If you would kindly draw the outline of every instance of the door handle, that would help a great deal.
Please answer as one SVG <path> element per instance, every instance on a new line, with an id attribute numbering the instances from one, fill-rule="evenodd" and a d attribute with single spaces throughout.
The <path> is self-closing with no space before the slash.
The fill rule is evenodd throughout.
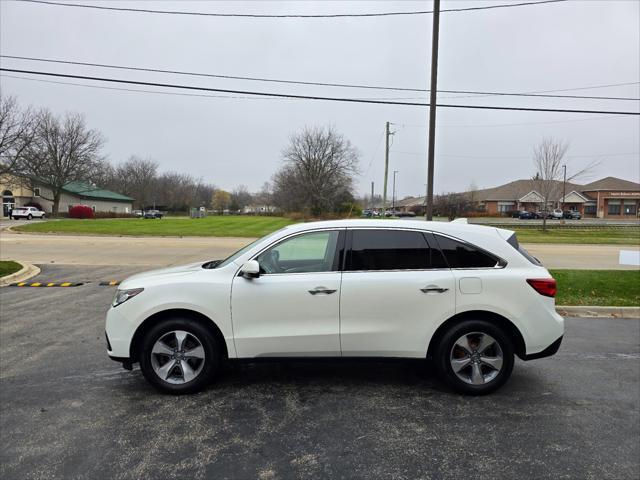
<path id="1" fill-rule="evenodd" d="M 423 293 L 428 293 L 432 292 L 437 293 L 443 293 L 449 290 L 448 288 L 442 288 L 435 285 L 429 285 L 425 287 L 420 289 Z"/>
<path id="2" fill-rule="evenodd" d="M 332 294 L 336 292 L 336 289 L 329 289 L 323 286 L 319 286 L 309 291 L 308 291 L 311 295 L 324 294 Z"/>

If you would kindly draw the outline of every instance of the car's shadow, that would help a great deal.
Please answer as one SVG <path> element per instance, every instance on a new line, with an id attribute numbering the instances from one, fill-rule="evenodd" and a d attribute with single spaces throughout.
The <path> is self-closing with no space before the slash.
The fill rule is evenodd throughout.
<path id="1" fill-rule="evenodd" d="M 223 365 L 215 379 L 201 394 L 208 395 L 223 395 L 282 388 L 313 391 L 359 391 L 368 389 L 401 392 L 430 392 L 434 395 L 457 395 L 436 376 L 433 363 L 422 360 L 381 360 L 341 359 L 337 360 L 307 361 L 303 360 L 290 361 L 228 362 Z M 502 388 L 491 396 L 513 395 L 517 396 L 533 391 L 543 392 L 549 389 L 543 378 L 534 371 L 530 371 L 526 363 L 519 361 L 512 376 Z M 132 393 L 164 396 L 151 387 L 136 368 L 129 382 L 121 384 L 122 388 Z"/>

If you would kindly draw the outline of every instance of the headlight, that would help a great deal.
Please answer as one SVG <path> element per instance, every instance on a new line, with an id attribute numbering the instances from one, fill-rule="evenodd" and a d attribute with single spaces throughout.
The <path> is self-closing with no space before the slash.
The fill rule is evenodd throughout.
<path id="1" fill-rule="evenodd" d="M 119 305 L 132 298 L 140 293 L 145 289 L 142 288 L 138 288 L 134 289 L 122 290 L 117 290 L 111 305 L 115 307 Z"/>

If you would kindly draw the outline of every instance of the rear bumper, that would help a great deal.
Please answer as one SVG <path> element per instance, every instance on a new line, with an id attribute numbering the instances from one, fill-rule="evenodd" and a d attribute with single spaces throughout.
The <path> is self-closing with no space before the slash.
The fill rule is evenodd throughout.
<path id="1" fill-rule="evenodd" d="M 563 339 L 563 336 L 559 338 L 546 348 L 540 352 L 535 353 L 524 356 L 523 360 L 527 361 L 542 358 L 548 357 L 554 355 L 559 349 Z"/>

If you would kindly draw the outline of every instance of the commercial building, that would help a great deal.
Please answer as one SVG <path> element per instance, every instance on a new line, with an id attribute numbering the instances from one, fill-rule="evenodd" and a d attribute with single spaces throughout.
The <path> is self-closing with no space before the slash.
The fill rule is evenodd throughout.
<path id="1" fill-rule="evenodd" d="M 517 180 L 496 187 L 461 193 L 471 205 L 471 209 L 475 212 L 492 216 L 499 215 L 509 215 L 518 210 L 538 211 L 559 208 L 576 211 L 586 218 L 601 218 L 626 220 L 637 219 L 640 211 L 640 183 L 630 181 L 614 177 L 607 177 L 584 185 L 570 182 L 552 181 L 549 186 L 548 204 L 544 205 L 544 196 L 540 192 L 540 182 L 532 179 Z M 410 210 L 420 214 L 424 209 L 424 197 L 409 197 L 398 202 L 398 208 L 404 211 Z"/>
<path id="2" fill-rule="evenodd" d="M 92 185 L 80 182 L 70 182 L 64 186 L 59 203 L 59 213 L 66 213 L 70 207 L 77 205 L 88 205 L 96 212 L 109 212 L 119 214 L 127 214 L 132 212 L 133 198 Z M 53 194 L 50 188 L 36 181 L 27 182 L 15 176 L 6 175 L 0 178 L 0 191 L 2 195 L 2 216 L 7 217 L 11 209 L 18 207 L 31 205 L 36 206 L 48 213 L 52 213 L 53 201 Z"/>

